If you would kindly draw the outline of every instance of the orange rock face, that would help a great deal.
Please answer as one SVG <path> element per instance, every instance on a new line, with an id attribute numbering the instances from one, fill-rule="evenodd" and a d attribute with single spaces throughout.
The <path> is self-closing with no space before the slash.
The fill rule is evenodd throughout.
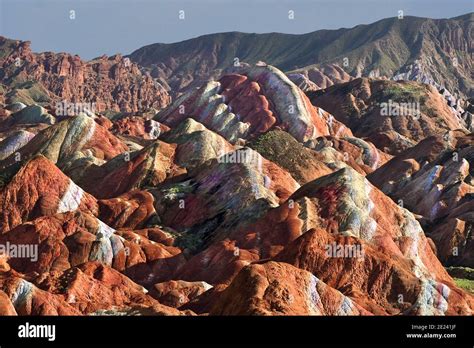
<path id="1" fill-rule="evenodd" d="M 49 106 L 10 104 L 0 123 L 0 315 L 433 315 L 473 315 L 474 297 L 457 286 L 443 265 L 472 266 L 473 157 L 472 134 L 456 124 L 433 91 L 418 84 L 358 79 L 309 93 L 319 106 L 314 106 L 298 85 L 276 68 L 260 63 L 254 66 L 244 65 L 187 92 L 155 115 L 156 110 L 138 111 L 137 97 L 157 108 L 165 105 L 136 65 L 126 66 L 121 57 L 101 58 L 87 63 L 65 54 L 32 54 L 26 44 L 14 43 L 11 52 L 0 59 L 4 67 L 18 54 L 27 61 L 18 74 L 35 79 L 57 97 L 86 98 L 89 94 L 104 101 L 105 108 L 121 108 L 122 115 L 80 113 L 62 118 Z M 379 104 L 385 100 L 386 87 L 392 89 L 390 98 L 400 94 L 428 98 L 424 106 L 439 110 L 439 119 L 432 120 L 428 110 L 409 128 L 404 119 L 374 119 Z M 333 66 L 333 78 L 347 78 Z M 99 76 L 102 82 L 92 86 L 91 79 Z M 334 109 L 329 113 L 320 107 L 322 103 Z M 131 75 L 142 78 L 137 88 Z M 84 86 L 79 94 L 77 80 Z"/>
<path id="2" fill-rule="evenodd" d="M 445 274 L 441 274 L 442 282 L 427 281 L 410 271 L 410 263 L 402 257 L 389 254 L 384 248 L 378 247 L 351 237 L 334 236 L 320 229 L 307 232 L 276 257 L 277 260 L 289 263 L 297 267 L 311 272 L 327 284 L 348 296 L 359 306 L 371 313 L 378 315 L 384 315 L 407 314 L 411 315 L 422 314 L 465 314 L 470 313 L 473 303 L 471 298 L 465 299 L 463 294 Z M 335 245 L 351 246 L 353 250 L 362 250 L 362 256 L 349 258 L 345 257 L 331 257 L 327 252 L 327 246 Z M 434 303 L 424 303 L 423 300 L 428 293 L 432 293 L 434 297 Z M 447 297 L 443 289 L 451 288 Z M 397 284 L 395 291 L 393 284 Z"/>
<path id="3" fill-rule="evenodd" d="M 138 66 L 120 55 L 110 57 L 104 56 L 88 62 L 81 60 L 80 56 L 63 53 L 56 54 L 51 52 L 36 54 L 31 51 L 29 42 L 13 41 L 11 51 L 7 56 L 0 59 L 0 66 L 7 72 L 13 71 L 1 78 L 5 81 L 13 78 L 36 81 L 48 91 L 54 105 L 55 101 L 66 101 L 72 103 L 94 103 L 97 112 L 108 110 L 132 112 L 151 107 L 159 109 L 167 106 L 170 102 L 170 98 L 164 88 L 148 75 L 141 72 Z M 12 69 L 18 59 L 22 64 L 20 69 Z M 5 45 L 8 39 L 0 36 L 0 45 Z"/>
<path id="4" fill-rule="evenodd" d="M 0 286 L 7 297 L 6 301 L 2 303 L 9 307 L 13 306 L 18 315 L 68 315 L 80 315 L 80 312 L 64 300 L 63 296 L 58 295 L 48 291 L 43 290 L 37 287 L 32 283 L 24 279 L 20 275 L 13 273 L 4 273 L 0 275 Z"/>
<path id="5" fill-rule="evenodd" d="M 29 281 L 22 278 L 16 273 L 6 273 L 0 274 L 1 304 L 7 315 L 94 315 L 193 315 L 190 310 L 182 312 L 173 308 L 162 305 L 148 295 L 143 288 L 118 272 L 96 262 L 91 262 L 67 270 L 55 276 L 51 275 L 41 276 Z"/>
<path id="6" fill-rule="evenodd" d="M 272 107 L 269 101 L 265 95 L 260 84 L 244 75 L 231 74 L 233 75 L 227 75 L 220 79 L 222 92 L 225 99 L 231 110 L 238 115 L 240 121 L 245 122 L 250 124 L 249 132 L 253 134 L 264 133 L 274 125 L 278 120 L 271 109 Z"/>
<path id="7" fill-rule="evenodd" d="M 99 218 L 113 228 L 128 228 L 135 229 L 145 225 L 149 219 L 157 215 L 153 205 L 154 199 L 150 193 L 145 191 L 130 191 L 118 197 L 99 201 Z"/>
<path id="8" fill-rule="evenodd" d="M 403 152 L 369 175 L 369 179 L 395 200 L 420 216 L 421 221 L 429 237 L 433 239 L 437 249 L 437 255 L 444 264 L 449 265 L 473 267 L 474 263 L 472 247 L 472 239 L 469 232 L 474 222 L 472 215 L 473 204 L 469 197 L 474 193 L 472 161 L 474 157 L 474 144 L 472 134 L 466 135 L 460 131 L 447 133 L 442 136 L 435 136 L 425 139 L 414 147 Z"/>
<path id="9" fill-rule="evenodd" d="M 157 139 L 161 135 L 168 131 L 169 127 L 158 122 L 153 120 L 148 120 L 142 117 L 130 117 L 119 120 L 111 125 L 111 131 L 116 134 L 144 139 Z"/>
<path id="10" fill-rule="evenodd" d="M 297 268 L 285 263 L 271 262 L 249 266 L 242 270 L 232 283 L 222 294 L 211 310 L 210 315 L 360 315 L 369 313 L 359 308 L 351 300 L 321 281 L 310 273 Z"/>
<path id="11" fill-rule="evenodd" d="M 366 138 L 376 145 L 379 149 L 391 154 L 397 154 L 415 145 L 424 138 L 435 135 L 441 135 L 448 131 L 453 131 L 459 129 L 467 129 L 443 96 L 433 87 L 419 83 L 406 81 L 400 82 L 359 78 L 352 81 L 330 87 L 326 89 L 310 93 L 311 101 L 316 105 L 323 108 L 332 114 L 339 121 L 349 127 L 357 137 Z"/>
<path id="12" fill-rule="evenodd" d="M 2 291 L 0 291 L 0 315 L 5 316 L 12 316 L 17 315 L 15 308 L 11 302 L 9 297 Z"/>
<path id="13" fill-rule="evenodd" d="M 0 205 L 1 209 L 0 218 L 0 232 L 4 233 L 21 223 L 29 221 L 37 217 L 47 216 L 79 209 L 88 211 L 97 214 L 98 208 L 97 202 L 95 198 L 85 192 L 67 177 L 62 172 L 43 156 L 38 156 L 29 161 L 13 178 L 11 182 L 0 192 Z"/>
<path id="14" fill-rule="evenodd" d="M 235 73 L 225 75 L 218 81 L 210 81 L 200 88 L 188 92 L 180 97 L 169 107 L 156 115 L 155 119 L 171 127 L 175 127 L 186 118 L 190 117 L 222 136 L 233 144 L 252 138 L 277 126 L 291 134 L 298 141 L 305 142 L 313 140 L 317 137 L 323 135 L 351 136 L 353 132 L 321 108 L 313 106 L 307 96 L 279 70 L 269 65 L 237 68 Z"/>
<path id="15" fill-rule="evenodd" d="M 199 296 L 208 290 L 212 288 L 212 286 L 204 282 L 196 282 L 174 281 L 155 284 L 153 289 L 151 295 L 156 298 L 162 303 L 175 308 L 180 307 Z"/>
<path id="16" fill-rule="evenodd" d="M 108 198 L 117 196 L 133 189 L 137 189 L 149 186 L 155 186 L 162 182 L 168 178 L 182 173 L 182 169 L 174 163 L 174 159 L 176 148 L 175 144 L 170 144 L 157 140 L 147 147 L 132 154 L 127 152 L 102 166 L 97 168 L 87 176 L 83 176 L 80 182 L 86 189 L 89 192 L 100 198 Z"/>

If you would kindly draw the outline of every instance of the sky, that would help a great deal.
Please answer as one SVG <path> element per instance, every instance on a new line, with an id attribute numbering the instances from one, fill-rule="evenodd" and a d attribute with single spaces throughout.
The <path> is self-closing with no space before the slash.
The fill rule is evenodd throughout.
<path id="1" fill-rule="evenodd" d="M 384 18 L 397 16 L 400 9 L 406 15 L 434 18 L 450 18 L 474 11 L 474 0 L 0 0 L 0 35 L 15 39 L 32 41 L 32 49 L 37 52 L 45 51 L 64 52 L 79 54 L 82 58 L 89 59 L 105 54 L 112 55 L 117 53 L 128 54 L 145 45 L 159 42 L 164 43 L 176 42 L 206 34 L 219 32 L 236 31 L 255 33 L 276 32 L 299 34 L 324 29 L 350 28 L 359 24 L 368 24 Z M 294 18 L 290 20 L 289 11 L 293 11 Z"/>

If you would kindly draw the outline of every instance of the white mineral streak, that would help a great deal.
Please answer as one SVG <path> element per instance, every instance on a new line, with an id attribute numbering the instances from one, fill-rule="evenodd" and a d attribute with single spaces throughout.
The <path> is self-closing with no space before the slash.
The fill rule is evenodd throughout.
<path id="1" fill-rule="evenodd" d="M 123 243 L 121 243 L 121 239 L 114 236 L 115 230 L 101 221 L 97 219 L 98 226 L 96 234 L 96 241 L 97 243 L 91 251 L 89 257 L 89 261 L 98 261 L 109 266 L 112 265 L 114 255 L 119 251 L 119 248 L 124 248 Z"/>
<path id="2" fill-rule="evenodd" d="M 67 188 L 58 205 L 57 213 L 62 213 L 77 210 L 81 203 L 82 198 L 84 195 L 84 191 L 71 180 L 69 180 L 69 184 Z"/>
<path id="3" fill-rule="evenodd" d="M 343 301 L 342 301 L 340 306 L 337 311 L 336 315 L 341 315 L 339 316 L 348 315 L 353 315 L 355 311 L 355 308 L 353 303 L 351 299 L 345 296 L 344 295 Z"/>
<path id="4" fill-rule="evenodd" d="M 320 296 L 317 290 L 317 287 L 319 280 L 317 277 L 310 273 L 309 280 L 307 290 L 306 289 L 307 294 L 306 299 L 308 311 L 308 315 L 320 315 L 324 313 L 322 313 L 323 305 Z"/>
<path id="5" fill-rule="evenodd" d="M 368 180 L 364 178 L 365 197 L 366 209 L 367 213 L 366 214 L 366 219 L 363 227 L 361 232 L 365 240 L 370 241 L 376 233 L 377 225 L 376 221 L 372 218 L 370 214 L 371 214 L 375 206 L 374 202 L 370 199 L 370 194 L 372 191 L 372 187 Z"/>
<path id="6" fill-rule="evenodd" d="M 418 315 L 444 315 L 448 308 L 448 299 L 450 292 L 449 287 L 444 284 L 439 283 L 432 279 L 424 279 L 422 282 L 422 288 L 418 296 L 415 306 L 418 310 Z"/>
<path id="7" fill-rule="evenodd" d="M 213 286 L 206 282 L 202 281 L 200 282 L 199 282 L 203 287 L 205 292 L 206 291 L 207 291 L 211 289 L 212 287 L 213 289 Z"/>
<path id="8" fill-rule="evenodd" d="M 265 91 L 266 97 L 272 101 L 276 110 L 276 114 L 280 119 L 281 122 L 289 125 L 289 133 L 299 141 L 305 142 L 320 135 L 317 131 L 313 123 L 310 111 L 306 107 L 299 89 L 286 75 L 276 68 L 272 66 L 257 66 L 243 69 L 243 73 L 253 80 L 258 80 L 263 86 Z M 289 106 L 293 106 L 292 110 L 289 109 Z"/>
<path id="9" fill-rule="evenodd" d="M 101 233 L 100 234 L 104 237 L 102 238 L 110 238 L 115 232 L 115 230 L 101 221 L 97 219 L 98 223 L 98 229 L 97 234 Z"/>
<path id="10" fill-rule="evenodd" d="M 158 138 L 161 134 L 161 128 L 160 123 L 154 120 L 150 120 L 151 130 L 150 128 L 149 134 L 151 139 L 158 139 Z"/>
<path id="11" fill-rule="evenodd" d="M 319 225 L 319 217 L 317 209 L 308 197 L 304 197 L 298 200 L 299 208 L 299 213 L 298 217 L 303 223 L 301 230 L 299 231 L 301 235 L 313 228 L 317 228 Z"/>
<path id="12" fill-rule="evenodd" d="M 33 284 L 23 279 L 22 278 L 19 282 L 15 291 L 12 295 L 11 300 L 15 308 L 23 303 L 30 297 L 32 293 L 34 288 Z"/>
<path id="13" fill-rule="evenodd" d="M 444 315 L 448 308 L 448 298 L 450 293 L 450 289 L 447 285 L 437 282 L 430 273 L 421 258 L 420 252 L 420 248 L 426 247 L 427 240 L 424 237 L 424 233 L 419 223 L 409 211 L 401 207 L 405 216 L 405 224 L 401 227 L 402 235 L 411 238 L 411 245 L 405 256 L 413 261 L 413 272 L 422 282 L 422 288 L 415 303 L 420 315 Z"/>
<path id="14" fill-rule="evenodd" d="M 347 232 L 356 236 L 366 241 L 371 241 L 376 232 L 377 227 L 377 223 L 370 215 L 374 206 L 370 196 L 372 188 L 368 180 L 351 168 L 349 167 L 344 169 L 344 186 L 348 188 L 349 193 L 343 197 L 342 201 L 343 205 L 343 213 L 337 217 L 341 224 L 341 232 Z"/>

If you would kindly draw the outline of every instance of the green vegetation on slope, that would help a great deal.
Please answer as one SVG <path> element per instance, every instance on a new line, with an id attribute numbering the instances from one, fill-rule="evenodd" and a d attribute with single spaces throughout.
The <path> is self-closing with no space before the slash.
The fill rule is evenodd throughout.
<path id="1" fill-rule="evenodd" d="M 191 76 L 195 79 L 207 79 L 215 77 L 214 71 L 228 68 L 232 66 L 236 57 L 241 61 L 253 64 L 259 61 L 263 61 L 287 72 L 303 68 L 328 64 L 337 64 L 342 67 L 344 58 L 349 65 L 343 67 L 352 76 L 369 76 L 370 72 L 378 72 L 382 76 L 392 76 L 421 57 L 427 57 L 433 61 L 430 68 L 433 75 L 443 82 L 449 82 L 450 89 L 454 92 L 459 89 L 468 96 L 474 85 L 473 80 L 468 72 L 472 65 L 471 58 L 467 49 L 471 36 L 471 23 L 474 15 L 470 14 L 454 19 L 430 19 L 407 16 L 401 20 L 396 17 L 384 19 L 368 25 L 359 25 L 349 29 L 321 30 L 301 35 L 294 35 L 278 33 L 252 34 L 237 32 L 219 33 L 206 35 L 173 44 L 154 44 L 143 47 L 133 52 L 129 58 L 150 69 L 158 65 L 172 87 L 180 88 L 180 76 Z M 454 67 L 451 61 L 453 52 L 457 55 L 459 62 L 458 67 Z M 455 34 L 456 40 L 445 40 Z M 446 45 L 439 44 L 446 41 Z"/>
<path id="2" fill-rule="evenodd" d="M 474 280 L 455 278 L 454 277 L 455 284 L 460 288 L 474 295 Z"/>

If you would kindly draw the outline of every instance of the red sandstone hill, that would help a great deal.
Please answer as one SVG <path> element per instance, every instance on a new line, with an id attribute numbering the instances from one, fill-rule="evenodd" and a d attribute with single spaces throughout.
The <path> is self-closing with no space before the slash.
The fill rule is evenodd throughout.
<path id="1" fill-rule="evenodd" d="M 170 98 L 164 88 L 146 73 L 142 73 L 138 66 L 120 55 L 116 55 L 111 57 L 103 56 L 91 61 L 84 61 L 78 56 L 65 53 L 32 53 L 29 42 L 10 40 L 0 36 L 0 49 L 2 53 L 0 57 L 0 83 L 7 86 L 6 96 L 11 102 L 16 101 L 54 104 L 58 101 L 81 103 L 94 103 L 98 113 L 107 110 L 127 112 L 134 112 L 148 108 L 160 109 L 169 104 Z"/>
<path id="2" fill-rule="evenodd" d="M 474 297 L 459 287 L 441 262 L 466 266 L 472 261 L 472 245 L 467 241 L 472 220 L 472 136 L 465 130 L 451 131 L 452 118 L 425 131 L 424 124 L 405 130 L 418 144 L 391 156 L 375 137 L 361 137 L 348 115 L 335 108 L 334 115 L 315 105 L 293 81 L 273 66 L 245 66 L 189 91 L 152 117 L 139 114 L 110 119 L 82 113 L 63 119 L 36 105 L 8 104 L 0 121 L 0 245 L 28 245 L 38 249 L 35 257 L 20 257 L 11 252 L 0 257 L 0 315 L 429 315 L 473 315 Z M 446 253 L 453 244 L 463 248 L 455 262 Z M 431 135 L 448 130 L 447 137 Z M 406 84 L 395 81 L 389 85 L 399 87 Z M 396 202 L 400 195 L 405 204 Z"/>
<path id="3" fill-rule="evenodd" d="M 417 82 L 407 81 L 394 81 L 363 78 L 359 78 L 348 82 L 332 86 L 324 90 L 309 93 L 311 102 L 333 114 L 336 119 L 349 127 L 357 137 L 366 138 L 375 144 L 380 150 L 393 154 L 398 153 L 415 145 L 427 137 L 440 134 L 458 129 L 468 131 L 472 125 L 468 125 L 460 115 L 434 87 Z"/>

